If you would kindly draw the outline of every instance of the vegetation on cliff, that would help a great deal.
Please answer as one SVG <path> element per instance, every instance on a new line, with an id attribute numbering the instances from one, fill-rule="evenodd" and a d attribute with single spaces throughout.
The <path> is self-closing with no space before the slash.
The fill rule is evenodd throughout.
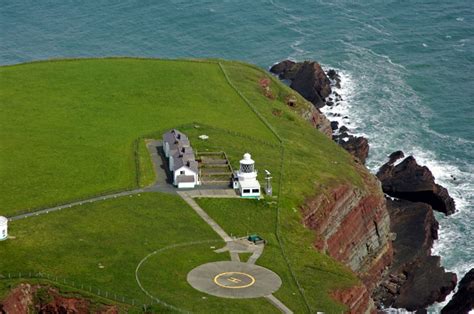
<path id="1" fill-rule="evenodd" d="M 284 283 L 278 295 L 291 308 L 302 310 L 339 311 L 344 308 L 329 297 L 330 289 L 349 287 L 359 283 L 349 270 L 325 254 L 314 249 L 315 234 L 304 226 L 299 208 L 307 198 L 325 193 L 333 187 L 345 184 L 361 190 L 373 189 L 364 185 L 365 171 L 356 165 L 349 154 L 301 118 L 301 113 L 310 111 L 312 105 L 260 69 L 236 62 L 143 60 L 139 59 L 97 59 L 43 62 L 1 68 L 1 140 L 0 157 L 3 165 L 0 200 L 3 205 L 0 214 L 9 216 L 27 209 L 47 206 L 110 191 L 130 188 L 150 181 L 150 168 L 142 143 L 138 140 L 138 167 L 133 153 L 137 137 L 158 136 L 162 130 L 187 124 L 193 142 L 201 132 L 210 135 L 209 142 L 197 144 L 200 150 L 220 146 L 235 163 L 244 151 L 254 153 L 260 169 L 270 169 L 273 174 L 278 201 L 273 206 L 242 201 L 235 213 L 230 212 L 234 206 L 207 201 L 205 207 L 216 220 L 225 225 L 228 218 L 243 219 L 241 214 L 255 209 L 259 213 L 248 227 L 254 230 L 245 230 L 235 222 L 228 229 L 240 234 L 245 231 L 260 232 L 270 239 L 270 248 L 262 260 L 279 273 Z M 17 238 L 0 244 L 0 270 L 7 271 L 27 270 L 44 272 L 118 290 L 142 295 L 133 277 L 136 264 L 147 254 L 169 243 L 216 238 L 208 227 L 198 220 L 187 206 L 168 196 L 156 193 L 92 204 L 12 223 L 11 234 Z M 201 247 L 196 247 L 197 252 L 169 254 L 165 273 L 180 265 L 177 279 L 191 269 L 191 265 L 218 258 Z M 166 302 L 180 304 L 177 296 L 183 288 L 196 307 L 206 303 L 199 292 L 186 290 L 184 283 L 169 283 Z M 249 311 L 267 308 L 263 300 L 247 300 L 237 303 L 220 299 L 211 306 L 224 306 L 228 309 L 246 307 Z M 262 92 L 261 78 L 269 79 L 268 90 Z M 149 288 L 165 293 L 156 283 Z M 296 99 L 292 106 L 286 105 L 289 97 Z M 274 220 L 269 224 L 256 223 L 260 220 Z M 133 228 L 123 225 L 124 221 L 132 222 Z M 229 209 L 225 212 L 216 210 L 220 206 Z M 104 263 L 105 269 L 97 267 L 99 262 Z M 177 260 L 188 261 L 177 265 Z"/>

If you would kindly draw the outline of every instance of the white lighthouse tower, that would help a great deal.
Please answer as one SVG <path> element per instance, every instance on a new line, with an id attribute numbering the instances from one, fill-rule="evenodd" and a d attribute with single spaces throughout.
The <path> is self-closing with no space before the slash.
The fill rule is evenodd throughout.
<path id="1" fill-rule="evenodd" d="M 240 160 L 240 169 L 234 173 L 233 181 L 233 185 L 234 189 L 238 189 L 240 193 L 241 197 L 250 198 L 260 198 L 260 184 L 257 179 L 257 172 L 255 168 L 255 161 L 251 157 L 250 153 L 245 153 L 242 160 Z"/>
<path id="2" fill-rule="evenodd" d="M 8 236 L 8 220 L 6 217 L 0 216 L 0 241 L 2 240 L 6 240 Z"/>

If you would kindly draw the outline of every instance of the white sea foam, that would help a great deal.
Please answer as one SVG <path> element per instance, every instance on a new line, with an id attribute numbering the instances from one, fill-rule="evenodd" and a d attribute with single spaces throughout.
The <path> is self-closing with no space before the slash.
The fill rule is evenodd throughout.
<path id="1" fill-rule="evenodd" d="M 333 88 L 343 99 L 338 106 L 326 106 L 321 109 L 330 119 L 348 127 L 353 134 L 366 136 L 369 140 L 370 150 L 367 166 L 372 172 L 376 172 L 380 166 L 388 160 L 387 155 L 396 150 L 403 150 L 406 156 L 413 155 L 420 165 L 426 165 L 432 172 L 437 183 L 447 188 L 456 203 L 457 213 L 447 217 L 440 213 L 435 213 L 440 224 L 439 240 L 434 243 L 432 253 L 441 256 L 441 264 L 449 271 L 455 272 L 459 280 L 474 264 L 474 248 L 471 242 L 474 237 L 472 228 L 474 200 L 474 165 L 448 156 L 442 157 L 429 148 L 430 144 L 435 143 L 444 147 L 470 147 L 473 143 L 469 139 L 455 138 L 432 130 L 427 120 L 434 116 L 429 107 L 425 106 L 417 94 L 404 79 L 407 74 L 405 67 L 395 63 L 388 57 L 351 44 L 347 44 L 354 57 L 340 66 L 343 70 L 335 68 L 341 78 L 341 88 Z M 430 310 L 437 313 L 451 299 L 452 294 L 442 303 L 433 305 Z M 391 313 L 407 313 L 402 310 Z M 346 115 L 350 119 L 343 119 Z"/>

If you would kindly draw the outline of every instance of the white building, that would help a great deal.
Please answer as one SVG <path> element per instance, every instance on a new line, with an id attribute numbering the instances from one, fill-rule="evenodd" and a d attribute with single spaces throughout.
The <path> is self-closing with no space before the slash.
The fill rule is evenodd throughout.
<path id="1" fill-rule="evenodd" d="M 6 217 L 0 216 L 0 241 L 2 240 L 6 240 L 8 236 L 8 220 Z"/>
<path id="2" fill-rule="evenodd" d="M 257 179 L 257 171 L 255 168 L 255 161 L 251 159 L 251 155 L 249 153 L 245 153 L 242 160 L 240 160 L 240 169 L 234 172 L 233 181 L 233 188 L 239 190 L 241 197 L 252 198 L 260 198 L 260 184 Z"/>
<path id="3" fill-rule="evenodd" d="M 163 135 L 163 148 L 165 155 L 168 159 L 168 167 L 173 175 L 173 184 L 179 188 L 194 188 L 195 186 L 200 184 L 198 173 L 198 163 L 196 160 L 194 152 L 190 144 L 188 137 L 180 131 L 173 129 Z"/>
<path id="4" fill-rule="evenodd" d="M 175 166 L 173 174 L 173 184 L 179 188 L 194 188 L 195 186 L 200 184 L 198 176 L 198 165 L 197 161 L 185 161 L 182 159 L 178 159 L 174 166 Z"/>

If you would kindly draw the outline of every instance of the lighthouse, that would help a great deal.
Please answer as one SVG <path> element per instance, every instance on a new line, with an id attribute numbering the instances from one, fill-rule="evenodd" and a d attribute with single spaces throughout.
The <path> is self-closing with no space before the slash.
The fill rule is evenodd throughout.
<path id="1" fill-rule="evenodd" d="M 8 220 L 6 217 L 0 216 L 0 241 L 2 240 L 6 240 L 8 236 Z"/>
<path id="2" fill-rule="evenodd" d="M 255 168 L 255 161 L 251 157 L 250 153 L 245 153 L 242 160 L 240 160 L 240 166 L 239 170 L 234 172 L 233 179 L 233 188 L 239 191 L 240 196 L 244 198 L 260 198 L 260 184 L 257 179 L 257 171 Z"/>

